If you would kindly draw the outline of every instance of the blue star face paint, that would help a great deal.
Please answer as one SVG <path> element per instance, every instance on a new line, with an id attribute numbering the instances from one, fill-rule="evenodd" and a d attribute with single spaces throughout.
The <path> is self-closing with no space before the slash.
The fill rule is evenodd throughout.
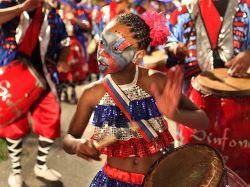
<path id="1" fill-rule="evenodd" d="M 104 32 L 101 38 L 98 48 L 97 56 L 98 58 L 98 63 L 100 71 L 105 74 L 115 73 L 120 71 L 124 69 L 129 63 L 133 61 L 136 51 L 137 51 L 125 38 L 118 34 L 114 32 L 110 32 L 106 31 L 108 32 Z"/>

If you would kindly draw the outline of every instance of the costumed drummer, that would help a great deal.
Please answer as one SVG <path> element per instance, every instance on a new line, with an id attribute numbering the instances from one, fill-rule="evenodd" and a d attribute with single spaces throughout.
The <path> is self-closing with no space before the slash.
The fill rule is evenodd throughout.
<path id="1" fill-rule="evenodd" d="M 193 77 L 205 71 L 212 71 L 216 68 L 228 68 L 228 76 L 241 77 L 248 76 L 247 71 L 250 65 L 250 53 L 249 49 L 250 39 L 250 3 L 246 0 L 228 1 L 230 0 L 195 0 L 179 8 L 171 14 L 168 24 L 172 35 L 168 37 L 167 49 L 169 58 L 168 57 L 167 68 L 181 63 L 184 68 L 184 92 L 189 96 L 193 89 L 190 83 Z M 250 138 L 250 115 L 249 117 L 250 108 L 249 99 L 245 97 L 236 99 L 228 99 L 222 98 L 217 100 L 211 108 L 204 109 L 208 114 L 210 122 L 210 127 L 219 130 L 224 129 L 220 135 L 214 131 L 196 131 L 180 126 L 181 140 L 185 143 L 202 141 L 210 144 L 219 150 L 223 155 L 228 166 L 236 172 L 250 184 L 250 150 L 249 146 Z M 247 146 L 244 142 L 248 141 Z M 202 98 L 204 101 L 207 97 Z M 237 128 L 237 131 L 232 128 Z"/>
<path id="2" fill-rule="evenodd" d="M 32 126 L 34 132 L 39 134 L 37 160 L 34 169 L 35 175 L 51 181 L 55 181 L 59 180 L 61 176 L 59 172 L 48 168 L 46 164 L 46 160 L 50 149 L 55 139 L 60 136 L 60 107 L 57 97 L 58 71 L 68 71 L 68 67 L 66 62 L 68 51 L 69 39 L 64 24 L 54 8 L 50 4 L 37 0 L 28 0 L 20 4 L 13 0 L 0 1 L 0 22 L 1 26 L 0 35 L 0 62 L 1 66 L 7 66 L 16 58 L 24 59 L 28 58 L 36 70 L 47 82 L 46 88 L 30 109 Z M 0 137 L 5 138 L 7 142 L 11 164 L 12 171 L 8 179 L 8 184 L 12 187 L 20 187 L 23 185 L 21 161 L 23 136 L 27 134 L 29 130 L 28 113 L 24 113 L 21 117 L 6 127 L 0 129 Z M 30 17 L 31 23 L 24 29 L 25 25 L 20 25 L 19 30 L 20 31 L 21 45 L 17 44 L 16 37 L 16 29 L 20 21 L 20 16 L 25 10 L 30 12 L 23 17 Z M 58 63 L 45 62 L 46 57 Z M 21 85 L 25 83 L 20 83 L 15 90 L 22 89 Z M 12 75 L 15 77 L 18 79 L 18 75 Z"/>
<path id="3" fill-rule="evenodd" d="M 76 85 L 79 84 L 86 78 L 88 69 L 88 63 L 87 42 L 86 33 L 90 28 L 90 24 L 88 20 L 82 4 L 80 0 L 75 0 L 70 3 L 65 5 L 63 9 L 64 11 L 64 15 L 63 19 L 66 26 L 67 32 L 71 39 L 70 44 L 70 52 L 68 58 L 68 62 L 70 66 L 70 71 L 67 73 L 60 73 L 59 76 L 61 83 L 62 90 L 60 98 L 61 101 L 68 102 L 72 104 L 76 104 L 78 99 L 76 92 Z M 68 91 L 70 87 L 71 89 L 70 99 L 68 96 Z"/>
<path id="4" fill-rule="evenodd" d="M 173 140 L 168 128 L 168 124 L 164 119 L 164 115 L 169 118 L 185 124 L 190 127 L 201 129 L 206 128 L 208 123 L 205 113 L 190 102 L 181 92 L 182 73 L 179 67 L 174 74 L 173 79 L 168 78 L 163 74 L 137 66 L 144 56 L 149 44 L 156 46 L 163 44 L 166 40 L 168 32 L 165 22 L 166 21 L 162 15 L 155 12 L 147 12 L 141 17 L 132 13 L 122 14 L 113 19 L 105 28 L 101 35 L 97 53 L 99 68 L 105 76 L 103 80 L 97 81 L 88 85 L 83 91 L 76 110 L 69 126 L 68 133 L 64 138 L 63 143 L 63 147 L 66 152 L 87 160 L 100 160 L 100 152 L 107 155 L 106 165 L 97 173 L 90 186 L 94 187 L 109 186 L 116 187 L 141 186 L 145 175 L 153 163 L 162 156 L 163 152 Z M 96 128 L 92 137 L 93 138 L 86 140 L 80 138 L 85 130 L 90 118 L 93 111 L 94 113 L 92 124 Z M 107 147 L 103 146 L 104 140 L 113 140 Z"/>

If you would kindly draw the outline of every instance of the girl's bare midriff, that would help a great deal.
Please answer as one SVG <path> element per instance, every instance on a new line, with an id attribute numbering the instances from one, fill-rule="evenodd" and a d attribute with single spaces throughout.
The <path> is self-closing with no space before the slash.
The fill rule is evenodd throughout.
<path id="1" fill-rule="evenodd" d="M 122 158 L 116 157 L 108 157 L 107 159 L 107 163 L 114 168 L 126 171 L 135 173 L 146 174 L 151 166 L 153 166 L 151 165 L 163 155 L 161 154 L 163 153 L 159 152 L 155 154 L 150 156 L 141 158 L 137 157 Z"/>

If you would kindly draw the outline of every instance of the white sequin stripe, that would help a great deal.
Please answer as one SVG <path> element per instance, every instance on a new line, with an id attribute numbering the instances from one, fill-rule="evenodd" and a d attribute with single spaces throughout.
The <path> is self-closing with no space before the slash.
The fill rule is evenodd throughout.
<path id="1" fill-rule="evenodd" d="M 133 138 L 137 137 L 138 138 L 142 138 L 142 136 L 138 133 L 133 131 L 132 129 L 128 128 L 117 128 L 113 126 L 104 125 L 104 127 L 95 127 L 94 134 L 93 138 L 98 141 L 103 139 L 105 137 L 109 136 L 113 136 L 117 134 L 118 132 L 122 132 L 122 136 L 118 139 L 125 141 L 130 139 Z"/>
<path id="2" fill-rule="evenodd" d="M 15 174 L 20 174 L 21 172 L 21 161 L 20 163 L 21 157 L 22 147 L 18 148 L 16 147 L 22 142 L 22 138 L 15 140 L 7 138 L 6 137 L 6 141 L 9 142 L 7 143 L 12 145 L 8 145 L 9 155 L 9 156 L 11 159 L 12 168 L 12 172 Z"/>
<path id="3" fill-rule="evenodd" d="M 136 85 L 137 86 L 133 86 L 125 90 L 123 90 L 123 91 L 131 101 L 136 100 L 140 100 L 150 97 L 150 95 L 138 86 Z M 105 93 L 103 97 L 101 99 L 99 103 L 101 105 L 115 105 L 115 103 L 111 97 L 108 93 Z"/>
<path id="4" fill-rule="evenodd" d="M 138 133 L 134 132 L 131 128 L 118 128 L 114 126 L 116 125 L 108 126 L 108 124 L 104 124 L 103 127 L 95 127 L 94 136 L 93 138 L 96 140 L 100 140 L 109 135 L 116 135 L 118 131 L 121 132 L 122 132 L 122 136 L 119 139 L 119 140 L 126 141 L 132 138 L 142 138 L 142 136 Z M 154 129 L 155 131 L 160 133 L 164 131 L 167 127 L 164 122 L 164 119 L 161 117 L 155 117 L 157 118 L 152 118 L 148 120 L 147 120 Z"/>

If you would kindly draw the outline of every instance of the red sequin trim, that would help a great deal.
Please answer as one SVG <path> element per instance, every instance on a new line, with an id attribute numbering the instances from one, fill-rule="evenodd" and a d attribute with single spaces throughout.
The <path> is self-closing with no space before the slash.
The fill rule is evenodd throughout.
<path id="1" fill-rule="evenodd" d="M 109 157 L 121 157 L 125 158 L 133 156 L 142 157 L 149 156 L 156 153 L 160 151 L 161 148 L 165 148 L 174 140 L 167 128 L 164 132 L 158 134 L 158 138 L 155 142 L 147 143 L 143 138 L 137 139 L 139 138 L 133 138 L 127 141 L 118 141 L 110 146 L 107 147 L 101 150 L 101 154 L 105 154 Z"/>
<path id="2" fill-rule="evenodd" d="M 105 162 L 104 168 L 103 168 L 106 175 L 111 178 L 120 181 L 130 184 L 134 184 L 141 185 L 143 182 L 145 175 L 137 173 L 132 173 L 118 169 L 114 168 L 106 163 Z"/>

